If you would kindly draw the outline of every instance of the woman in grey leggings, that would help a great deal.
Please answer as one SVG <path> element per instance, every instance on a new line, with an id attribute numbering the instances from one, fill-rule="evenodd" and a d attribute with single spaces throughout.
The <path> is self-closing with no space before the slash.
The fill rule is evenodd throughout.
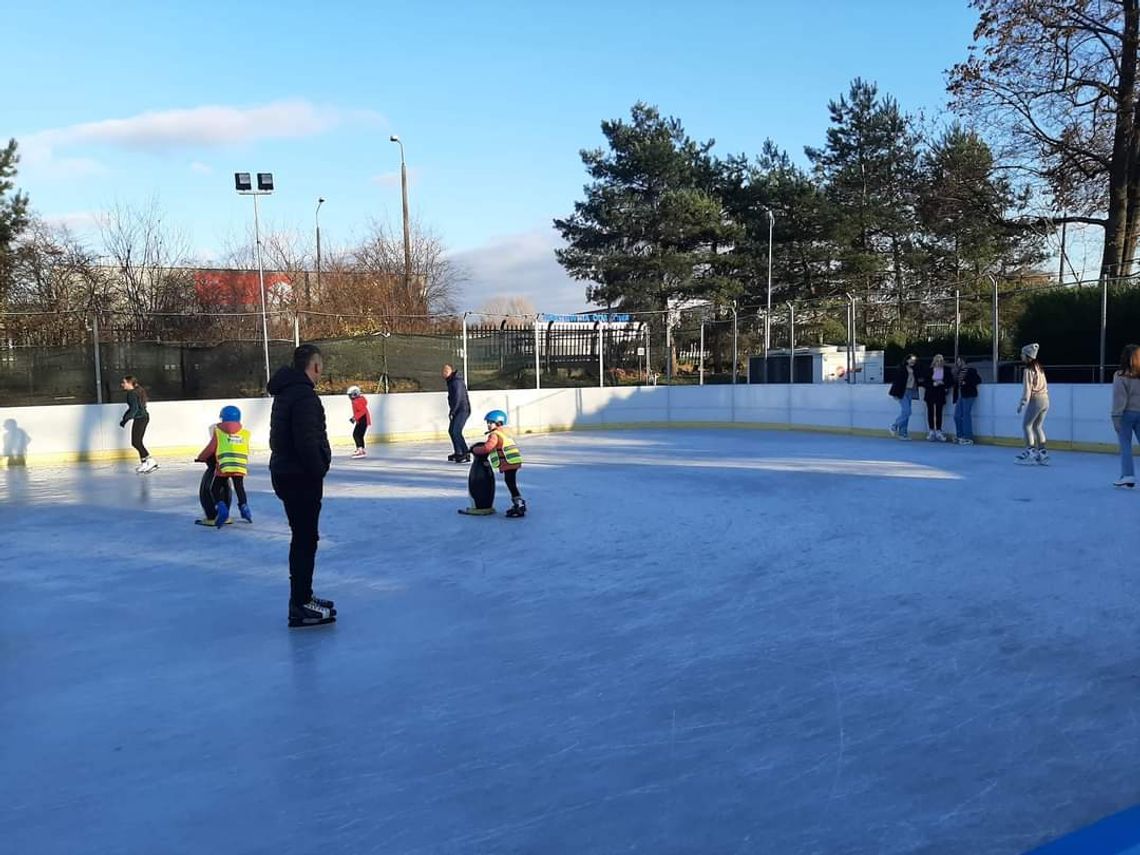
<path id="1" fill-rule="evenodd" d="M 1046 445 L 1046 437 L 1043 426 L 1049 407 L 1048 385 L 1043 367 L 1037 358 L 1039 351 L 1039 344 L 1027 344 L 1021 351 L 1022 360 L 1025 364 L 1022 396 L 1018 408 L 1019 415 L 1024 409 L 1023 426 L 1027 444 L 1027 448 L 1014 459 L 1020 465 L 1048 465 L 1049 457 Z"/>

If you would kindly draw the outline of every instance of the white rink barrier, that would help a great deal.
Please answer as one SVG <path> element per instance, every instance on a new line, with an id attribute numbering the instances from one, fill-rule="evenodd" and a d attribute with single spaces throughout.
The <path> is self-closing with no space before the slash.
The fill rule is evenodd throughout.
<path id="1" fill-rule="evenodd" d="M 470 392 L 473 414 L 465 432 L 472 437 L 482 433 L 482 414 L 491 409 L 505 409 L 519 434 L 579 429 L 697 426 L 811 430 L 887 436 L 886 426 L 897 416 L 898 406 L 884 385 L 743 385 L 586 388 Z M 131 458 L 129 428 L 118 427 L 126 404 L 0 408 L 0 448 L 9 465 Z M 207 440 L 209 428 L 225 404 L 240 406 L 255 449 L 267 448 L 270 398 L 241 400 L 152 401 L 145 443 L 157 457 L 193 456 Z M 1109 417 L 1112 389 L 1107 385 L 1052 385 L 1051 406 L 1045 425 L 1051 448 L 1108 451 L 1117 448 Z M 369 442 L 447 439 L 446 393 L 368 395 L 373 421 Z M 1021 420 L 1016 411 L 1021 385 L 981 385 L 974 411 L 974 429 L 979 441 L 1015 445 L 1022 443 Z M 323 396 L 332 444 L 351 444 L 350 404 L 347 396 Z M 917 439 L 925 435 L 925 404 L 915 400 L 910 433 Z M 943 432 L 953 432 L 952 404 L 946 404 Z"/>

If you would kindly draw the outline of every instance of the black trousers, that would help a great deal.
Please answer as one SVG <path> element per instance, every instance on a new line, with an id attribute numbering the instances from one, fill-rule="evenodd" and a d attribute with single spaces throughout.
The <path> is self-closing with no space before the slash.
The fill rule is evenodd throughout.
<path id="1" fill-rule="evenodd" d="M 943 423 L 943 417 L 944 401 L 927 399 L 926 403 L 928 419 L 928 430 L 935 431 L 941 431 Z"/>
<path id="2" fill-rule="evenodd" d="M 364 439 L 368 426 L 366 421 L 358 420 L 355 425 L 353 432 L 353 436 L 356 448 L 361 449 L 365 447 Z"/>
<path id="3" fill-rule="evenodd" d="M 224 501 L 228 504 L 230 500 L 230 491 L 227 487 L 227 481 L 232 485 L 233 491 L 237 496 L 239 507 L 248 503 L 247 495 L 244 486 L 244 476 L 236 475 L 215 475 L 212 486 L 211 493 L 215 503 Z"/>
<path id="4" fill-rule="evenodd" d="M 292 533 L 289 555 L 291 602 L 300 605 L 307 603 L 313 595 L 312 582 L 319 536 L 318 531 L 323 494 L 323 479 L 305 475 L 284 475 L 272 474 L 272 483 L 275 494 L 282 501 Z"/>
<path id="5" fill-rule="evenodd" d="M 131 442 L 132 446 L 137 452 L 141 461 L 149 457 L 149 453 L 143 442 L 143 438 L 147 429 L 149 422 L 149 416 L 133 419 L 131 431 Z"/>
<path id="6" fill-rule="evenodd" d="M 227 506 L 231 504 L 231 496 L 229 483 L 227 478 L 216 476 L 216 458 L 211 457 L 207 462 L 205 471 L 200 481 L 199 490 L 199 500 L 206 519 L 214 520 L 217 514 L 216 509 L 218 502 L 225 502 Z M 244 486 L 240 492 L 244 496 Z"/>
<path id="7" fill-rule="evenodd" d="M 518 470 L 507 470 L 503 473 L 505 483 L 513 499 L 519 497 L 520 493 L 517 486 L 517 478 Z"/>
<path id="8" fill-rule="evenodd" d="M 465 425 L 471 414 L 469 409 L 457 411 L 450 419 L 449 426 L 449 434 L 453 445 L 454 453 L 459 456 L 469 454 L 469 449 L 462 434 Z"/>

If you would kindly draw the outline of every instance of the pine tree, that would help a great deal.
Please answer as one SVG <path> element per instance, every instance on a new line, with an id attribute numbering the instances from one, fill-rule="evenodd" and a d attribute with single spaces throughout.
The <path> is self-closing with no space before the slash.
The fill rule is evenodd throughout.
<path id="1" fill-rule="evenodd" d="M 0 308 L 7 307 L 11 286 L 12 254 L 15 241 L 28 226 L 29 222 L 28 201 L 27 195 L 15 190 L 14 179 L 17 173 L 17 166 L 19 159 L 16 140 L 11 138 L 5 149 L 0 150 Z"/>

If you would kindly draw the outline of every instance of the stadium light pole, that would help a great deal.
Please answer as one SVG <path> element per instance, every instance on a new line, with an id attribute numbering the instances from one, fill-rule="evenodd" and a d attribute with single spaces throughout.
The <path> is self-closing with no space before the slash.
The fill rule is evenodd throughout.
<path id="1" fill-rule="evenodd" d="M 271 195 L 274 189 L 273 173 L 256 173 L 257 189 L 252 188 L 251 173 L 234 173 L 235 188 L 239 195 L 253 196 L 255 228 L 255 249 L 258 268 L 263 334 L 264 359 L 267 385 L 270 379 L 269 341 L 268 336 L 266 298 L 259 227 L 258 196 Z"/>
<path id="2" fill-rule="evenodd" d="M 411 296 L 411 251 L 407 172 L 405 154 L 403 143 L 397 135 L 390 135 L 390 141 L 398 145 L 400 149 L 401 167 L 402 206 L 403 212 L 403 233 L 405 262 L 404 277 L 404 286 L 405 294 Z"/>
<path id="3" fill-rule="evenodd" d="M 315 212 L 316 259 L 316 289 L 318 293 L 318 299 L 320 298 L 321 288 L 321 235 L 319 219 L 319 215 L 321 207 L 325 202 L 324 197 L 319 197 Z M 306 295 L 306 308 L 309 308 L 311 304 L 308 295 Z"/>

